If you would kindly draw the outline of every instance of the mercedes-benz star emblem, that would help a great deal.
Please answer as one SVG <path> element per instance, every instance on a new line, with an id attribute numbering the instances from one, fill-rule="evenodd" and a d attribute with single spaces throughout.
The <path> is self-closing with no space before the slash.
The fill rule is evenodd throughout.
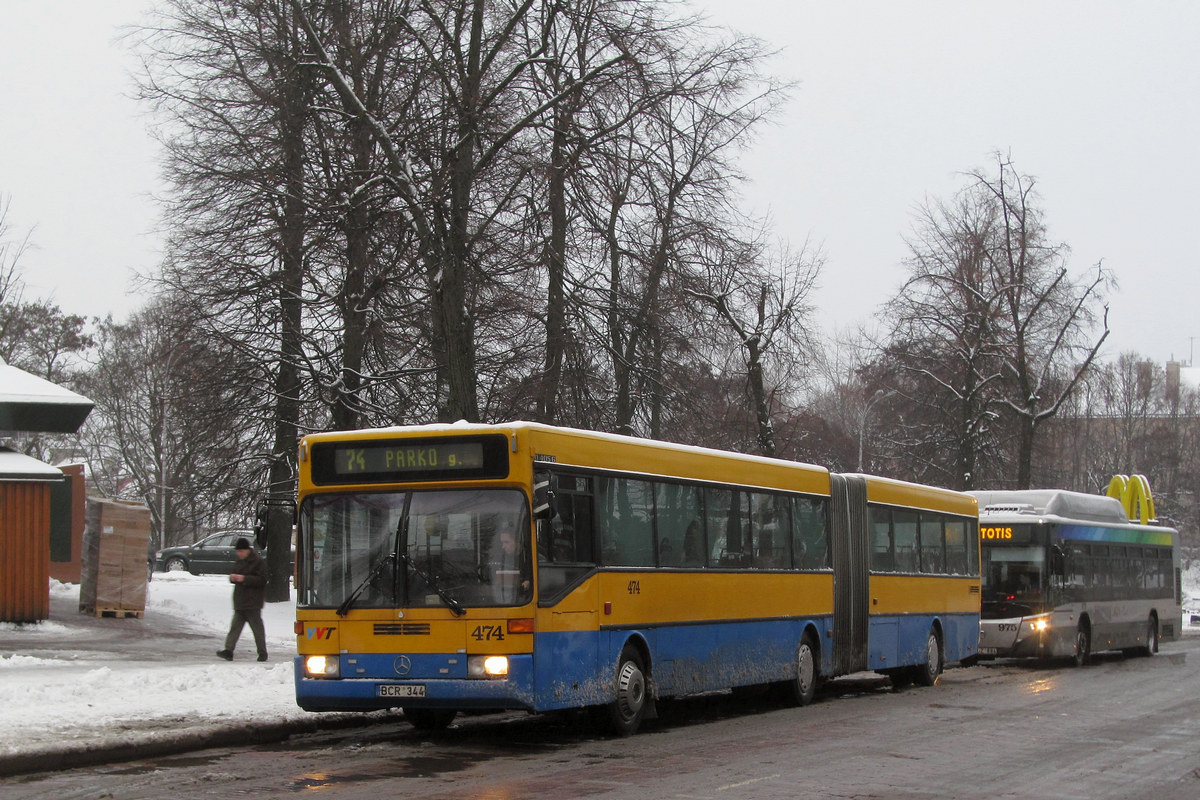
<path id="1" fill-rule="evenodd" d="M 408 675 L 412 667 L 411 661 L 408 656 L 401 655 L 396 658 L 394 662 L 394 669 L 397 675 L 402 676 Z"/>

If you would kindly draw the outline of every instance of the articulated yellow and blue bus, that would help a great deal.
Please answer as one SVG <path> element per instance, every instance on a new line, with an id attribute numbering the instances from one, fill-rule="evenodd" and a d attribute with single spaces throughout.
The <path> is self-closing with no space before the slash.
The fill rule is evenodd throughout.
<path id="1" fill-rule="evenodd" d="M 983 569 L 983 592 L 980 657 L 1064 658 L 1082 666 L 1095 651 L 1118 650 L 1149 655 L 1157 651 L 1160 638 L 1178 639 L 1182 623 L 1182 585 L 1177 530 L 1129 518 L 1132 511 L 1115 498 L 1060 490 L 978 491 Z"/>
<path id="2" fill-rule="evenodd" d="M 299 706 L 312 711 L 400 707 L 417 728 L 443 728 L 461 710 L 596 708 L 618 734 L 633 734 L 658 699 L 747 686 L 773 685 L 791 703 L 806 704 L 824 679 L 870 669 L 886 673 L 897 683 L 934 684 L 944 665 L 975 655 L 979 633 L 980 583 L 976 502 L 966 494 L 862 475 L 840 475 L 812 465 L 523 422 L 498 425 L 435 425 L 309 435 L 300 443 L 298 492 L 296 693 Z"/>

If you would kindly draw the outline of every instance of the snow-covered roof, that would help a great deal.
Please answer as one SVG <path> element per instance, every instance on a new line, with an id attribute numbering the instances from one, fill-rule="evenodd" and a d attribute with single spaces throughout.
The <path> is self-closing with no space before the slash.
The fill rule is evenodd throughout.
<path id="1" fill-rule="evenodd" d="M 75 433 L 81 427 L 94 405 L 90 399 L 10 365 L 0 361 L 0 430 L 11 431 L 27 431 L 57 433 Z"/>
<path id="2" fill-rule="evenodd" d="M 41 461 L 6 448 L 0 448 L 0 481 L 7 480 L 57 480 L 63 477 L 62 471 Z"/>
<path id="3" fill-rule="evenodd" d="M 1040 490 L 1010 490 L 969 492 L 978 499 L 981 516 L 992 514 L 1009 515 L 1025 513 L 1120 524 L 1126 524 L 1130 521 L 1120 501 L 1113 497 L 1062 490 Z"/>

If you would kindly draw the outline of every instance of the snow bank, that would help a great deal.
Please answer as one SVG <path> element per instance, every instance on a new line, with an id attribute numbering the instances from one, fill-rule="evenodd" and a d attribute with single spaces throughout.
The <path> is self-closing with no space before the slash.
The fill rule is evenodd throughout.
<path id="1" fill-rule="evenodd" d="M 128 742 L 174 737 L 182 730 L 232 722 L 272 722 L 310 716 L 295 705 L 291 658 L 294 653 L 294 602 L 269 603 L 263 611 L 271 662 L 256 663 L 251 633 L 245 629 L 233 664 L 216 659 L 231 615 L 231 589 L 226 577 L 156 574 L 150 585 L 143 619 L 96 619 L 77 612 L 79 586 L 51 582 L 51 619 L 32 625 L 0 624 L 0 754 L 10 754 L 83 744 L 99 746 L 115 738 Z"/>

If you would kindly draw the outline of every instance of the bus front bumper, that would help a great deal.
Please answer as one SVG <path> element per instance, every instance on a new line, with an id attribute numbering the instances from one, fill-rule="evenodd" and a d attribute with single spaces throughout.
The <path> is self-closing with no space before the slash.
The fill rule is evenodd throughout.
<path id="1" fill-rule="evenodd" d="M 413 675 L 391 678 L 379 674 L 362 676 L 314 678 L 305 673 L 305 655 L 299 655 L 294 658 L 294 673 L 297 704 L 306 711 L 369 711 L 400 707 L 423 708 L 496 710 L 511 709 L 536 710 L 537 704 L 533 689 L 532 655 L 509 656 L 509 674 L 504 678 L 477 678 Z M 349 660 L 343 653 L 342 661 Z"/>
<path id="2" fill-rule="evenodd" d="M 1047 614 L 1032 617 L 992 620 L 982 620 L 980 625 L 979 656 L 983 658 L 1051 658 L 1072 656 L 1074 652 L 1074 630 L 1068 631 L 1052 625 Z"/>

